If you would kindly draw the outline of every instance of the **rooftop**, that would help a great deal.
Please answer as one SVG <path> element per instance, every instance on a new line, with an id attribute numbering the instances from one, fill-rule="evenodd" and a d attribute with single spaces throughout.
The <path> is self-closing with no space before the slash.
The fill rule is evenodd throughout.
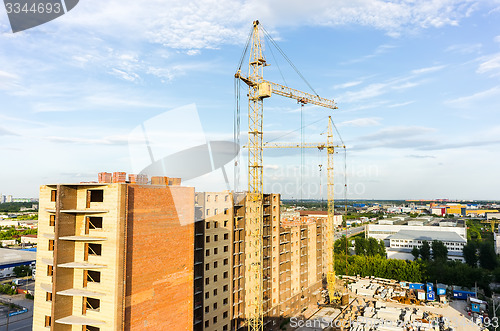
<path id="1" fill-rule="evenodd" d="M 463 242 L 466 243 L 466 240 L 459 235 L 455 232 L 441 231 L 429 231 L 401 230 L 396 233 L 390 236 L 386 239 L 392 240 L 396 239 L 417 240 L 424 240 L 431 241 L 435 240 L 444 241 Z"/>
<path id="2" fill-rule="evenodd" d="M 23 263 L 29 261 L 36 261 L 36 252 L 27 251 L 15 249 L 0 248 L 0 267 L 4 267 L 10 265 L 19 263 Z"/>

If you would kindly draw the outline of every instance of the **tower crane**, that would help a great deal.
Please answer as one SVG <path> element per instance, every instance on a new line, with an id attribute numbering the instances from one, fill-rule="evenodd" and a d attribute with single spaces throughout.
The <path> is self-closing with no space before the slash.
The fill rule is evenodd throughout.
<path id="1" fill-rule="evenodd" d="M 253 211 L 246 220 L 246 226 L 250 241 L 247 246 L 249 250 L 250 273 L 246 273 L 247 298 L 248 326 L 250 331 L 263 331 L 263 325 L 263 163 L 262 159 L 263 149 L 263 99 L 270 97 L 275 94 L 291 98 L 302 104 L 312 104 L 331 109 L 338 109 L 334 101 L 268 81 L 263 79 L 263 68 L 268 65 L 263 55 L 259 30 L 259 22 L 257 19 L 254 23 L 250 42 L 251 46 L 249 61 L 248 77 L 243 76 L 240 68 L 235 74 L 235 78 L 239 79 L 248 85 L 248 117 L 249 121 L 248 142 L 248 198 L 252 203 Z"/>
<path id="2" fill-rule="evenodd" d="M 329 117 L 327 135 L 327 143 L 263 143 L 263 148 L 317 148 L 320 150 L 326 149 L 328 157 L 327 162 L 327 199 L 328 203 L 327 208 L 328 212 L 327 223 L 327 252 L 326 256 L 327 266 L 327 283 L 330 302 L 340 301 L 340 298 L 337 293 L 335 282 L 334 253 L 334 176 L 333 157 L 335 152 L 335 148 L 345 148 L 345 145 L 333 145 L 333 123 L 330 115 Z"/>

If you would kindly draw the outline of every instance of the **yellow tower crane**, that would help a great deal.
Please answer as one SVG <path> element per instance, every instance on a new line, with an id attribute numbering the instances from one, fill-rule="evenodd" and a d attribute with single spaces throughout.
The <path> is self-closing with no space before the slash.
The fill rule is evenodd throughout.
<path id="1" fill-rule="evenodd" d="M 263 148 L 317 148 L 320 150 L 326 149 L 328 158 L 327 161 L 327 198 L 328 202 L 327 233 L 327 252 L 326 256 L 327 266 L 327 283 L 330 302 L 340 301 L 340 299 L 335 282 L 334 253 L 334 181 L 334 166 L 333 157 L 335 152 L 335 148 L 345 148 L 345 145 L 333 145 L 333 123 L 330 115 L 329 117 L 327 135 L 327 143 L 263 143 Z"/>
<path id="2" fill-rule="evenodd" d="M 263 325 L 263 206 L 263 163 L 262 159 L 263 115 L 263 98 L 271 97 L 272 93 L 294 99 L 303 104 L 309 103 L 332 109 L 337 109 L 334 101 L 264 80 L 263 75 L 263 68 L 268 65 L 263 55 L 260 37 L 259 21 L 254 21 L 251 42 L 248 77 L 244 77 L 239 69 L 234 76 L 248 85 L 248 116 L 249 120 L 248 157 L 248 198 L 252 206 L 249 210 L 253 210 L 246 219 L 246 228 L 250 241 L 247 246 L 249 259 L 247 260 L 250 265 L 250 272 L 246 274 L 247 300 L 248 326 L 250 331 L 263 331 Z"/>

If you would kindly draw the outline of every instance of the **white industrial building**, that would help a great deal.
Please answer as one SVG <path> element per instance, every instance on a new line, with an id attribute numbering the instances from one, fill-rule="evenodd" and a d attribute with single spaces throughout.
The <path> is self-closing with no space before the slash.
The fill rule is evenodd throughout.
<path id="1" fill-rule="evenodd" d="M 36 256 L 36 252 L 16 249 L 0 248 L 0 278 L 10 277 L 15 276 L 14 271 L 14 267 L 22 265 L 26 265 L 31 267 L 32 269 L 35 268 Z"/>
<path id="2" fill-rule="evenodd" d="M 467 238 L 466 228 L 462 226 L 441 226 L 423 225 L 423 222 L 422 225 L 417 225 L 395 224 L 391 225 L 385 224 L 371 224 L 367 225 L 367 236 L 386 241 L 386 246 L 389 244 L 386 240 L 389 236 L 397 233 L 402 230 L 417 231 L 442 232 L 453 232 L 457 234 L 461 237 L 466 240 Z"/>
<path id="3" fill-rule="evenodd" d="M 455 232 L 447 231 L 431 231 L 409 230 L 400 230 L 400 231 L 388 237 L 389 245 L 387 251 L 388 258 L 393 258 L 409 260 L 413 260 L 413 256 L 411 252 L 414 247 L 420 248 L 424 241 L 428 241 L 431 246 L 433 240 L 441 241 L 448 248 L 448 259 L 463 261 L 463 248 L 468 241 Z"/>
<path id="4" fill-rule="evenodd" d="M 438 240 L 443 242 L 448 249 L 448 258 L 450 259 L 463 261 L 463 247 L 467 242 L 467 231 L 465 226 L 452 221 L 444 221 L 434 220 L 432 217 L 410 219 L 403 221 L 380 220 L 378 224 L 369 224 L 366 228 L 366 233 L 367 237 L 372 237 L 378 240 L 383 240 L 387 248 L 387 257 L 396 259 L 413 260 L 413 256 L 411 252 L 414 246 L 419 247 L 425 239 L 431 244 L 433 240 Z M 500 237 L 497 242 L 500 249 Z"/>

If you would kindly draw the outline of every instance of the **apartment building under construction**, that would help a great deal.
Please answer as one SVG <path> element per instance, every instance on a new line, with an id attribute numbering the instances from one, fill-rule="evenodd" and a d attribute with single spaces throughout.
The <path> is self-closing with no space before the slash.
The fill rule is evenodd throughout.
<path id="1" fill-rule="evenodd" d="M 251 250 L 246 229 L 247 220 L 259 205 L 246 194 L 226 192 L 212 192 L 196 193 L 195 258 L 195 283 L 194 330 L 245 330 L 249 306 L 247 298 L 252 289 L 245 285 L 245 274 L 251 271 L 249 262 Z M 321 293 L 326 266 L 325 255 L 326 219 L 313 217 L 282 220 L 280 216 L 281 203 L 279 194 L 264 194 L 262 203 L 263 211 L 263 292 L 264 330 L 278 330 L 281 318 L 293 316 L 301 312 L 304 308 L 321 300 Z"/>
<path id="2" fill-rule="evenodd" d="M 250 270 L 251 253 L 246 227 L 247 221 L 259 206 L 246 193 L 218 192 L 195 193 L 194 188 L 180 186 L 180 180 L 154 176 L 149 183 L 143 176 L 133 176 L 126 182 L 122 173 L 115 176 L 101 174 L 98 183 L 58 184 L 41 186 L 40 193 L 39 235 L 35 292 L 34 329 L 68 330 L 246 330 L 246 317 L 250 308 L 246 297 L 254 290 L 245 284 L 245 276 Z M 262 203 L 264 231 L 263 236 L 263 301 L 265 330 L 279 329 L 281 319 L 301 312 L 303 308 L 320 300 L 326 265 L 324 250 L 326 230 L 326 222 L 320 219 L 305 219 L 282 220 L 280 216 L 280 196 L 276 194 L 265 194 Z"/>

